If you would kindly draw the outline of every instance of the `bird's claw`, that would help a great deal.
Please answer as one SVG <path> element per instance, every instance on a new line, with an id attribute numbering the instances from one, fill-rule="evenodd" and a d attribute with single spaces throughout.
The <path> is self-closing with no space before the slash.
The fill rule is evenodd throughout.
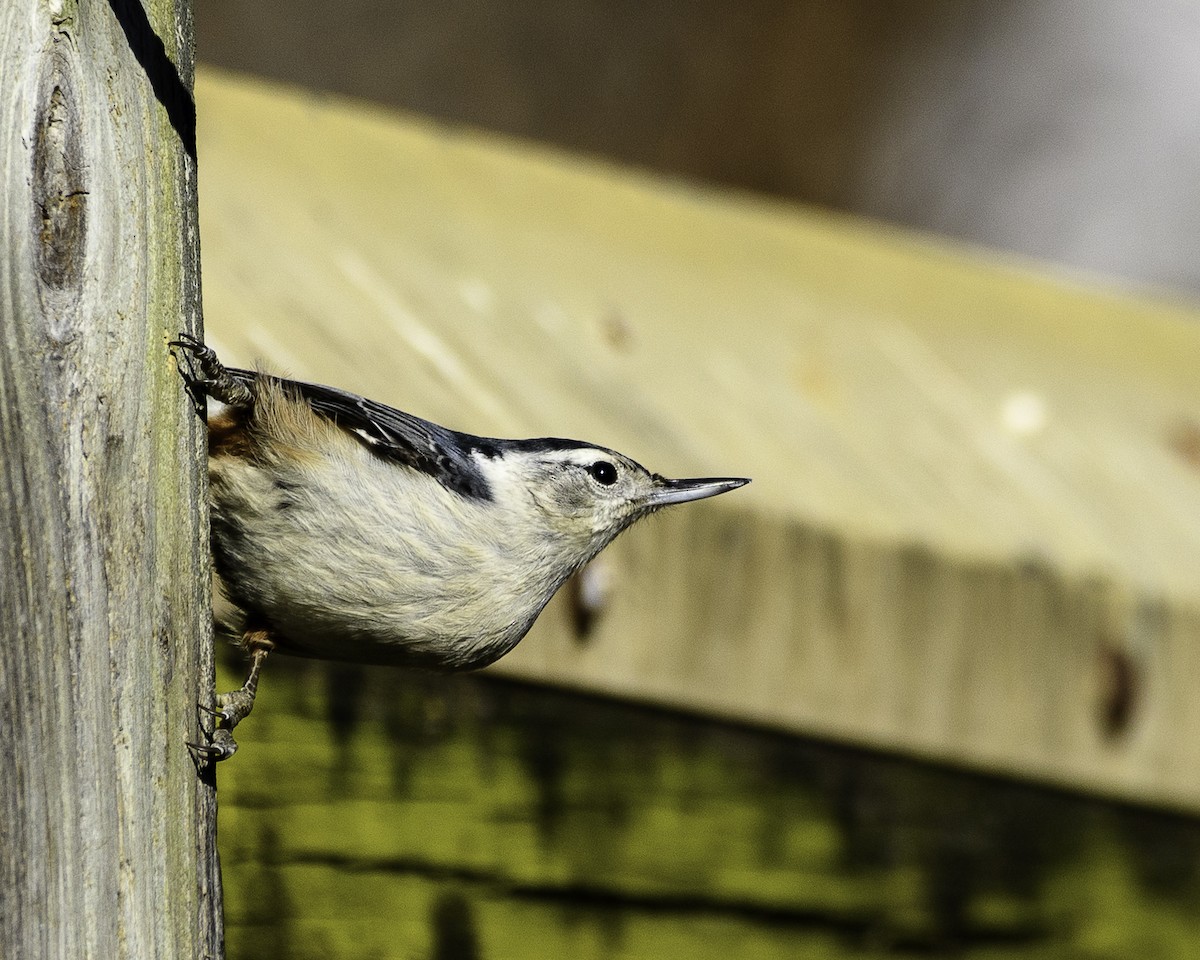
<path id="1" fill-rule="evenodd" d="M 185 743 L 194 762 L 199 767 L 229 759 L 239 749 L 232 732 L 233 728 L 252 711 L 254 696 L 243 688 L 226 694 L 218 695 L 216 708 L 197 702 L 197 710 L 214 718 L 216 722 L 211 733 L 206 735 L 207 743 L 189 742 Z"/>
<path id="2" fill-rule="evenodd" d="M 191 335 L 180 332 L 176 340 L 169 341 L 168 346 L 172 348 L 172 354 L 176 359 L 178 370 L 196 413 L 203 418 L 206 412 L 206 398 L 215 385 L 210 372 L 206 368 L 206 361 L 216 361 L 215 353 L 206 345 Z"/>
<path id="3" fill-rule="evenodd" d="M 246 634 L 251 650 L 251 667 L 242 688 L 216 696 L 216 708 L 197 702 L 198 711 L 216 718 L 212 734 L 206 734 L 207 744 L 188 743 L 189 750 L 198 767 L 228 759 L 238 748 L 231 731 L 250 714 L 254 705 L 260 672 L 264 661 L 273 645 L 264 631 L 251 631 Z"/>
<path id="4" fill-rule="evenodd" d="M 187 742 L 186 745 L 193 760 L 198 768 L 203 768 L 209 764 L 229 759 L 238 750 L 238 745 L 234 739 L 231 731 L 223 727 L 216 727 L 205 743 Z"/>
<path id="5" fill-rule="evenodd" d="M 224 712 L 219 708 L 214 708 L 202 703 L 198 703 L 197 708 L 204 713 L 217 719 L 218 722 L 226 719 Z"/>
<path id="6" fill-rule="evenodd" d="M 203 375 L 211 379 L 216 378 L 223 369 L 214 350 L 198 338 L 185 332 L 179 332 L 178 339 L 168 342 L 168 346 L 187 352 L 184 355 L 189 364 L 194 360 Z"/>
<path id="7" fill-rule="evenodd" d="M 206 410 L 206 397 L 211 396 L 222 402 L 235 407 L 248 407 L 252 402 L 252 395 L 247 387 L 236 380 L 219 360 L 215 351 L 201 340 L 187 333 L 180 332 L 175 339 L 167 343 L 176 359 L 185 387 L 199 414 L 203 416 Z"/>

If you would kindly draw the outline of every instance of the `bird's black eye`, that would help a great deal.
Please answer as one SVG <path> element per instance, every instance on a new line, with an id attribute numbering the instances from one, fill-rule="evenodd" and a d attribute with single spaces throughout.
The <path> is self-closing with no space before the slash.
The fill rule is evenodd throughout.
<path id="1" fill-rule="evenodd" d="M 587 469 L 591 476 L 599 483 L 606 486 L 611 485 L 616 482 L 617 476 L 617 469 L 611 462 L 601 460 L 593 463 Z"/>

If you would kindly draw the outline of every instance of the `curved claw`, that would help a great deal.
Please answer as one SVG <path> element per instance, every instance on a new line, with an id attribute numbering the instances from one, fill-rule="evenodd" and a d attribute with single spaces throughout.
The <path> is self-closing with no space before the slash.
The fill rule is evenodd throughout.
<path id="1" fill-rule="evenodd" d="M 206 352 L 211 354 L 211 349 L 190 334 L 180 332 L 177 339 L 168 342 L 172 355 L 176 360 L 178 371 L 184 383 L 185 389 L 198 416 L 204 419 L 206 415 L 206 398 L 212 386 L 211 381 L 205 371 Z"/>
<path id="2" fill-rule="evenodd" d="M 222 728 L 214 730 L 208 743 L 187 742 L 186 745 L 195 764 L 199 767 L 229 759 L 237 751 L 238 746 L 229 730 Z"/>
<path id="3" fill-rule="evenodd" d="M 229 693 L 217 695 L 215 708 L 200 702 L 196 704 L 198 712 L 215 718 L 214 728 L 211 733 L 205 733 L 206 743 L 187 742 L 187 747 L 198 769 L 202 769 L 209 764 L 229 759 L 239 747 L 233 737 L 232 731 L 253 709 L 259 675 L 264 661 L 273 645 L 264 631 L 247 633 L 251 647 L 251 668 L 242 687 Z"/>
<path id="4" fill-rule="evenodd" d="M 210 396 L 230 406 L 247 409 L 253 405 L 253 395 L 249 388 L 234 378 L 221 362 L 212 348 L 196 337 L 181 331 L 176 339 L 168 342 L 176 359 L 187 390 L 199 412 L 204 409 L 206 397 Z"/>

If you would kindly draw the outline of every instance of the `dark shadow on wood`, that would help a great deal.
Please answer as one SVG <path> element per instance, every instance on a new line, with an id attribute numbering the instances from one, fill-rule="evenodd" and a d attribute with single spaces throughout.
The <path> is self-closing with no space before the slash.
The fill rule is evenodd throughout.
<path id="1" fill-rule="evenodd" d="M 132 53 L 145 72 L 156 98 L 166 111 L 169 121 L 179 137 L 184 149 L 194 163 L 197 157 L 196 140 L 196 109 L 193 97 L 167 53 L 164 44 L 154 30 L 141 4 L 132 0 L 108 0 L 110 5 L 124 33 Z"/>

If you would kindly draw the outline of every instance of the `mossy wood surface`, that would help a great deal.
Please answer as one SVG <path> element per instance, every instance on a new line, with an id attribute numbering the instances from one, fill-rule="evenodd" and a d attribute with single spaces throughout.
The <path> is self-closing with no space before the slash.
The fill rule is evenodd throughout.
<path id="1" fill-rule="evenodd" d="M 239 728 L 240 753 L 221 769 L 221 844 L 230 958 L 310 960 L 619 960 L 701 960 L 923 956 L 1189 960 L 1200 954 L 1200 826 L 1192 819 L 1108 805 L 1080 797 L 734 726 L 485 677 L 452 678 L 279 659 L 266 674 L 252 719 Z M 234 683 L 241 665 L 229 656 L 223 682 Z"/>
<path id="2" fill-rule="evenodd" d="M 211 615 L 201 427 L 181 389 L 166 343 L 181 329 L 199 331 L 200 304 L 190 0 L 88 2 L 4 0 L 0 11 L 0 480 L 0 956 L 25 960 L 133 960 L 222 956 L 214 784 L 199 777 L 184 743 L 199 736 L 196 702 L 212 684 Z"/>
<path id="3" fill-rule="evenodd" d="M 1099 292 L 881 228 L 737 195 L 711 192 L 333 99 L 207 72 L 198 82 L 206 297 L 212 341 L 232 359 L 346 387 L 472 433 L 575 436 L 618 448 L 667 475 L 750 475 L 755 483 L 733 495 L 667 512 L 632 530 L 601 557 L 587 590 L 565 592 L 498 670 L 510 675 L 1197 811 L 1200 804 L 1200 482 L 1200 317 L 1192 310 Z"/>

